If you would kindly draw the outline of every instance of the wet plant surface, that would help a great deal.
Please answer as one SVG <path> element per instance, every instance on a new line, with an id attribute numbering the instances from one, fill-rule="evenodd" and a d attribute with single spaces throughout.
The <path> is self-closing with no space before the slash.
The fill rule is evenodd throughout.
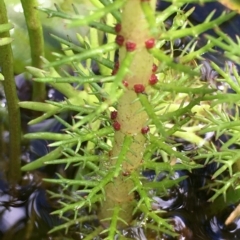
<path id="1" fill-rule="evenodd" d="M 210 200 L 214 195 L 214 191 L 209 188 L 213 181 L 215 172 L 223 166 L 213 159 L 201 158 L 197 163 L 203 166 L 189 171 L 180 169 L 173 171 L 158 171 L 151 169 L 144 169 L 141 174 L 144 182 L 149 185 L 149 194 L 153 200 L 151 207 L 160 211 L 162 217 L 168 219 L 178 236 L 173 236 L 166 231 L 159 233 L 160 229 L 142 214 L 136 213 L 137 227 L 126 229 L 120 232 L 116 239 L 132 239 L 195 240 L 223 240 L 240 239 L 240 223 L 238 218 L 226 227 L 225 221 L 238 204 L 235 200 L 233 205 L 229 199 L 225 204 L 222 195 L 214 208 Z M 68 226 L 68 233 L 62 230 L 53 233 L 49 233 L 52 228 L 60 225 L 73 218 L 74 212 L 65 213 L 63 218 L 50 214 L 59 208 L 62 195 L 66 204 L 71 203 L 75 196 L 70 191 L 52 183 L 43 181 L 44 178 L 58 179 L 62 177 L 73 180 L 78 172 L 78 166 L 72 166 L 66 169 L 66 164 L 53 165 L 49 164 L 31 172 L 23 173 L 21 181 L 17 186 L 13 186 L 6 181 L 5 172 L 7 168 L 7 160 L 1 162 L 0 199 L 0 239 L 6 240 L 17 239 L 41 240 L 60 239 L 82 239 L 94 230 L 101 232 L 103 229 L 97 218 L 97 210 L 93 207 L 90 212 L 86 207 L 78 212 L 81 219 Z M 28 126 L 28 122 L 34 118 L 36 113 L 29 110 L 21 109 L 22 128 L 25 133 L 43 132 L 61 133 L 67 126 L 57 118 L 49 118 L 40 123 Z M 22 142 L 22 153 L 21 158 L 22 166 L 39 158 L 46 155 L 56 148 L 48 146 L 54 141 L 37 139 Z M 209 64 L 210 59 L 223 68 L 226 60 L 219 48 L 216 53 L 207 53 L 203 56 L 208 60 L 203 62 L 202 73 L 202 80 L 220 89 L 222 85 L 214 80 L 220 76 Z M 168 142 L 175 146 L 178 152 L 182 152 L 192 159 L 197 158 L 202 148 L 178 137 L 169 137 Z M 20 101 L 30 101 L 32 93 L 32 85 L 24 75 L 17 75 L 15 79 Z M 204 140 L 217 148 L 220 153 L 222 148 L 231 137 L 227 134 L 220 135 L 213 131 L 210 135 L 199 133 Z M 203 11 L 202 7 L 197 6 L 196 10 L 190 19 L 195 24 L 200 23 L 213 9 L 217 8 L 215 18 L 225 8 L 221 5 L 213 3 L 209 8 L 204 8 L 206 15 L 202 15 Z M 239 32 L 239 28 L 234 27 L 240 25 L 240 19 L 238 15 L 230 22 L 222 26 L 222 30 L 234 39 Z M 64 100 L 64 96 L 52 87 L 47 86 L 47 100 L 51 101 L 60 102 Z M 181 51 L 191 39 L 176 40 L 174 55 L 176 61 Z M 3 159 L 7 159 L 8 153 L 8 132 L 4 132 L 1 146 Z M 70 124 L 77 112 L 66 112 L 61 114 L 61 119 Z M 166 180 L 172 180 L 179 181 L 178 185 L 164 189 L 162 182 Z M 160 152 L 156 151 L 152 158 L 157 163 L 165 162 Z M 75 199 L 84 198 L 87 194 L 84 190 L 76 188 Z M 227 106 L 229 116 L 235 115 L 238 109 L 234 106 Z M 85 180 L 93 177 L 88 169 L 83 170 Z M 115 130 L 119 131 L 120 127 L 115 120 L 116 116 L 111 116 Z M 6 101 L 2 90 L 1 102 L 3 113 Z M 138 86 L 134 89 L 138 94 L 146 91 Z M 200 36 L 199 47 L 205 42 L 204 34 Z M 228 148 L 238 150 L 238 144 L 232 143 Z M 217 180 L 221 180 L 228 176 L 224 173 L 217 176 Z M 149 130 L 147 126 L 141 129 L 143 134 L 147 134 Z M 102 149 L 95 149 L 96 154 L 102 155 Z M 158 6 L 158 11 L 166 7 L 164 3 Z M 50 192 L 58 193 L 58 197 L 52 198 Z M 233 89 L 227 88 L 228 93 L 236 94 Z M 174 165 L 180 165 L 179 159 L 174 159 Z M 93 70 L 96 74 L 100 70 L 93 66 Z M 136 193 L 135 200 L 138 201 L 141 197 Z M 94 239 L 104 239 L 104 233 L 101 237 L 95 237 Z M 185 10 L 189 10 L 193 5 L 188 5 Z M 152 226 L 145 231 L 145 225 Z M 213 30 L 206 33 L 214 35 Z M 163 48 L 169 48 L 168 43 Z M 77 194 L 77 189 L 83 191 Z M 132 45 L 128 48 L 132 51 Z M 3 122 L 7 127 L 7 121 Z M 80 151 L 80 155 L 85 153 Z"/>

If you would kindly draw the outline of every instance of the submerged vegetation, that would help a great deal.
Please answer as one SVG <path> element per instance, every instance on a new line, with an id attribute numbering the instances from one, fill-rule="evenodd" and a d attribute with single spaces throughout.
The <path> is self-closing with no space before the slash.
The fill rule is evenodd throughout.
<path id="1" fill-rule="evenodd" d="M 212 12 L 199 24 L 192 22 L 191 17 L 195 10 L 190 4 L 197 1 L 173 1 L 165 8 L 161 7 L 162 1 L 118 0 L 91 0 L 94 9 L 88 16 L 82 16 L 76 5 L 72 5 L 72 12 L 63 11 L 58 4 L 55 9 L 42 8 L 34 1 L 21 1 L 26 19 L 31 47 L 32 65 L 25 68 L 32 77 L 32 93 L 31 100 L 18 102 L 13 75 L 13 64 L 9 31 L 13 26 L 8 23 L 4 2 L 0 0 L 0 54 L 1 76 L 7 101 L 9 124 L 1 126 L 1 132 L 7 129 L 10 132 L 7 181 L 13 185 L 22 185 L 21 174 L 23 179 L 30 173 L 40 172 L 50 203 L 41 202 L 43 210 L 47 206 L 52 212 L 51 217 L 47 211 L 40 212 L 41 218 L 46 218 L 49 226 L 49 234 L 75 239 L 175 239 L 179 234 L 187 239 L 198 239 L 192 229 L 185 231 L 177 226 L 177 222 L 171 215 L 170 210 L 181 208 L 167 203 L 172 199 L 179 197 L 185 198 L 193 196 L 193 188 L 198 195 L 197 199 L 203 201 L 210 217 L 239 202 L 240 193 L 238 185 L 240 172 L 239 157 L 239 107 L 240 79 L 237 65 L 240 51 L 239 38 L 232 39 L 217 27 L 235 17 L 235 12 L 227 11 L 217 16 Z M 44 44 L 41 25 L 38 18 L 38 12 L 44 12 L 50 18 L 64 19 L 69 27 L 88 26 L 88 36 L 82 36 L 76 32 L 78 42 L 52 34 L 51 37 L 60 43 L 62 51 L 54 52 L 55 60 L 51 61 L 44 57 Z M 29 142 L 31 152 L 35 154 L 26 165 L 23 160 L 20 146 Z M 27 133 L 21 127 L 19 106 L 29 121 Z M 46 93 L 49 86 L 61 95 L 60 100 L 46 97 Z M 231 224 L 238 216 L 238 207 L 232 213 L 230 218 L 225 218 L 227 224 Z M 216 54 L 222 59 L 222 66 L 207 57 Z M 31 240 L 32 228 L 28 226 L 26 236 Z M 190 180 L 192 175 L 202 178 L 194 181 Z M 44 141 L 44 151 L 40 150 Z M 42 127 L 43 123 L 51 127 Z M 209 34 L 214 28 L 214 34 Z"/>

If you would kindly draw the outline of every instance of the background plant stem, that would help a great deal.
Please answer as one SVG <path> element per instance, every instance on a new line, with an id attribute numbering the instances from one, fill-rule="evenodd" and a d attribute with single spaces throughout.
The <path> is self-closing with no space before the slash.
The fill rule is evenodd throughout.
<path id="1" fill-rule="evenodd" d="M 21 172 L 20 169 L 21 165 L 20 158 L 20 149 L 21 129 L 20 116 L 20 112 L 18 104 L 18 99 L 17 95 L 13 69 L 13 55 L 12 50 L 10 44 L 0 47 L 0 68 L 5 80 L 3 82 L 4 90 L 7 102 L 8 113 L 9 121 L 9 131 L 10 135 L 9 150 L 9 160 L 8 179 L 10 182 L 15 183 L 19 181 L 21 176 Z M 8 19 L 5 4 L 3 0 L 0 0 L 0 24 L 8 23 Z M 10 37 L 9 31 L 4 33 L 0 34 L 0 38 L 5 37 Z"/>
<path id="2" fill-rule="evenodd" d="M 122 172 L 105 187 L 106 199 L 103 203 L 99 215 L 101 219 L 111 219 L 114 207 L 120 207 L 121 211 L 118 216 L 128 224 L 130 224 L 132 220 L 134 207 L 134 184 L 131 178 L 131 174 L 136 171 L 138 171 L 143 161 L 143 155 L 146 144 L 146 138 L 141 132 L 142 127 L 146 126 L 148 118 L 146 112 L 141 108 L 143 108 L 134 89 L 134 84 L 141 84 L 146 87 L 152 71 L 153 58 L 147 50 L 145 46 L 145 41 L 152 37 L 149 29 L 149 25 L 146 19 L 141 6 L 141 1 L 128 0 L 125 4 L 122 11 L 122 29 L 120 34 L 124 36 L 125 42 L 119 51 L 119 58 L 120 66 L 126 55 L 126 50 L 125 45 L 126 41 L 130 41 L 136 43 L 136 50 L 127 75 L 124 80 L 128 82 L 128 86 L 122 96 L 119 100 L 117 109 L 118 113 L 117 120 L 121 125 L 120 131 L 115 131 L 114 143 L 112 152 L 109 154 L 110 158 L 110 166 L 114 167 L 120 154 L 122 148 L 123 148 L 125 136 L 131 136 L 132 140 L 129 150 L 122 165 Z M 121 228 L 124 224 L 118 220 L 118 227 Z M 155 1 L 151 1 L 152 8 L 155 6 Z M 104 220 L 103 224 L 108 227 L 108 223 Z M 134 14 L 131 12 L 134 8 Z"/>
<path id="3" fill-rule="evenodd" d="M 37 68 L 42 68 L 42 61 L 40 57 L 40 56 L 44 56 L 44 41 L 41 22 L 38 16 L 38 12 L 35 8 L 38 4 L 36 0 L 21 0 L 22 5 L 28 30 L 30 45 L 31 50 L 32 66 L 36 67 Z M 37 82 L 33 82 L 33 87 L 32 100 L 35 101 L 44 101 L 46 96 L 46 91 L 45 84 L 43 83 Z"/>

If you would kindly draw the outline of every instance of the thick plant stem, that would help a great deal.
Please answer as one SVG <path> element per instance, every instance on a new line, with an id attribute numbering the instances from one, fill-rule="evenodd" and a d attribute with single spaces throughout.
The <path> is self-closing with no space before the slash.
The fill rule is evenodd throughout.
<path id="1" fill-rule="evenodd" d="M 114 167 L 122 148 L 124 142 L 125 136 L 131 136 L 132 142 L 122 164 L 122 172 L 110 183 L 105 187 L 106 197 L 106 201 L 104 201 L 99 214 L 100 219 L 111 219 L 112 212 L 115 207 L 120 207 L 121 209 L 119 216 L 123 221 L 118 221 L 118 226 L 119 228 L 123 227 L 123 222 L 128 225 L 132 221 L 134 206 L 134 184 L 131 178 L 131 174 L 135 171 L 137 171 L 143 162 L 143 155 L 146 144 L 146 137 L 142 134 L 141 130 L 147 123 L 148 119 L 147 115 L 138 99 L 138 94 L 145 94 L 143 93 L 136 93 L 134 89 L 134 85 L 141 84 L 145 87 L 147 87 L 152 71 L 153 58 L 146 48 L 145 45 L 145 41 L 153 37 L 150 32 L 149 28 L 149 24 L 142 9 L 141 2 L 140 0 L 128 0 L 124 6 L 122 12 L 122 29 L 120 33 L 125 39 L 124 45 L 119 49 L 119 58 L 120 66 L 126 55 L 126 43 L 131 42 L 136 44 L 135 54 L 132 61 L 129 69 L 129 73 L 123 80 L 127 82 L 128 86 L 119 101 L 117 109 L 118 113 L 116 120 L 120 123 L 121 129 L 115 132 L 113 149 L 110 154 L 110 165 Z M 147 4 L 150 4 L 154 10 L 155 1 L 151 1 Z M 103 221 L 103 225 L 107 227 L 109 222 Z"/>
<path id="2" fill-rule="evenodd" d="M 32 66 L 38 68 L 42 68 L 42 61 L 40 57 L 40 56 L 44 56 L 44 41 L 41 22 L 40 21 L 38 15 L 38 11 L 35 9 L 38 4 L 36 0 L 21 0 L 22 5 L 27 26 L 28 30 L 30 45 L 31 50 Z M 43 83 L 37 82 L 33 82 L 33 89 L 32 100 L 35 101 L 44 101 L 46 96 L 46 91 L 45 84 Z"/>
<path id="3" fill-rule="evenodd" d="M 9 131 L 10 135 L 9 150 L 9 159 L 8 180 L 12 183 L 17 183 L 20 179 L 21 175 L 20 166 L 21 168 L 20 155 L 21 129 L 20 113 L 14 77 L 13 66 L 13 56 L 11 46 L 10 44 L 0 47 L 0 63 L 1 73 L 3 74 L 4 78 L 3 84 L 6 98 L 7 100 L 8 113 L 9 121 Z M 6 8 L 4 1 L 0 0 L 0 24 L 8 23 Z M 9 32 L 5 32 L 0 34 L 0 38 L 6 37 L 10 37 Z"/>

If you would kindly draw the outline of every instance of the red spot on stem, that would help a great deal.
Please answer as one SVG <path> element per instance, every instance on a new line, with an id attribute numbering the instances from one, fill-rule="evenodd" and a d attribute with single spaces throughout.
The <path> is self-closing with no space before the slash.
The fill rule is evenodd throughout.
<path id="1" fill-rule="evenodd" d="M 124 42 L 124 37 L 121 35 L 117 35 L 115 41 L 119 46 L 122 46 Z"/>
<path id="2" fill-rule="evenodd" d="M 116 75 L 116 74 L 118 71 L 118 69 L 114 68 L 112 72 L 112 75 Z"/>
<path id="3" fill-rule="evenodd" d="M 145 90 L 145 88 L 143 84 L 135 84 L 134 87 L 134 91 L 137 93 L 143 93 Z"/>
<path id="4" fill-rule="evenodd" d="M 129 41 L 127 41 L 126 44 L 126 50 L 129 52 L 133 52 L 136 48 L 136 43 Z"/>
<path id="5" fill-rule="evenodd" d="M 119 33 L 121 31 L 121 27 L 122 28 L 120 23 L 118 23 L 115 25 L 115 29 L 116 33 Z"/>
<path id="6" fill-rule="evenodd" d="M 156 64 L 153 64 L 152 67 L 152 72 L 155 73 L 156 72 L 158 68 Z"/>
<path id="7" fill-rule="evenodd" d="M 152 74 L 149 80 L 149 84 L 151 85 L 155 85 L 158 81 L 158 79 L 156 75 L 154 74 Z"/>
<path id="8" fill-rule="evenodd" d="M 126 80 L 123 80 L 122 82 L 125 87 L 128 87 L 129 84 L 128 83 Z"/>
<path id="9" fill-rule="evenodd" d="M 155 39 L 153 38 L 151 38 L 147 40 L 146 39 L 145 44 L 146 48 L 149 49 L 153 48 L 155 45 Z"/>
<path id="10" fill-rule="evenodd" d="M 112 120 L 115 120 L 117 117 L 117 113 L 118 115 L 117 111 L 113 110 L 115 111 L 112 111 L 110 116 Z"/>
<path id="11" fill-rule="evenodd" d="M 149 131 L 150 130 L 148 126 L 144 126 L 141 130 L 142 135 L 143 134 L 147 134 Z"/>
<path id="12" fill-rule="evenodd" d="M 113 129 L 114 127 L 115 131 L 119 131 L 121 128 L 121 126 L 119 122 L 115 121 L 113 124 Z"/>

